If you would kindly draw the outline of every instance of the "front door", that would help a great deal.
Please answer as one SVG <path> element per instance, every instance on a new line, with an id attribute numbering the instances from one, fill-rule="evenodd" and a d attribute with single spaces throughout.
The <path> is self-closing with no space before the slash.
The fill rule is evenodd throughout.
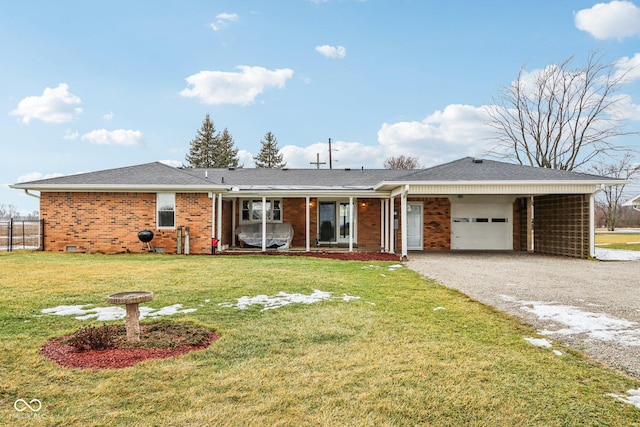
<path id="1" fill-rule="evenodd" d="M 336 206 L 335 202 L 319 202 L 319 241 L 324 243 L 335 242 L 336 240 Z"/>
<path id="2" fill-rule="evenodd" d="M 408 203 L 407 208 L 407 249 L 414 250 L 423 250 L 423 220 L 422 203 Z"/>

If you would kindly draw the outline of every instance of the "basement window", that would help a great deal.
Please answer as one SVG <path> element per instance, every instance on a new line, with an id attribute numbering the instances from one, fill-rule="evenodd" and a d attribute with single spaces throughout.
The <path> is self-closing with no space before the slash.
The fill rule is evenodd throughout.
<path id="1" fill-rule="evenodd" d="M 478 223 L 488 223 L 489 221 L 489 219 L 487 218 L 473 218 L 473 222 Z"/>
<path id="2" fill-rule="evenodd" d="M 507 223 L 508 221 L 508 219 L 506 218 L 492 218 L 491 222 L 494 223 Z"/>
<path id="3" fill-rule="evenodd" d="M 156 203 L 157 209 L 157 225 L 158 229 L 163 228 L 175 228 L 175 193 L 157 193 L 157 199 Z"/>

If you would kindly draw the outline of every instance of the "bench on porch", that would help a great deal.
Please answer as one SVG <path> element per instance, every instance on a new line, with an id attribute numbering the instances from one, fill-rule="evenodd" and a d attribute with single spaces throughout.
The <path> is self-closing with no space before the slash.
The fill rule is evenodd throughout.
<path id="1" fill-rule="evenodd" d="M 294 232 L 290 223 L 266 223 L 266 248 L 276 246 L 280 249 L 289 249 Z M 250 246 L 262 247 L 262 223 L 254 223 L 250 224 L 244 224 L 237 227 L 235 233 L 241 243 Z"/>

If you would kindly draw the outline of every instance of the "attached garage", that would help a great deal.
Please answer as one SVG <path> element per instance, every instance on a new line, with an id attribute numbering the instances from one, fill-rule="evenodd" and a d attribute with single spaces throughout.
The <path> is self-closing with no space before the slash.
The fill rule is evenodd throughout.
<path id="1" fill-rule="evenodd" d="M 513 250 L 513 203 L 514 197 L 504 196 L 480 196 L 466 195 L 468 196 L 451 197 L 451 250 Z"/>

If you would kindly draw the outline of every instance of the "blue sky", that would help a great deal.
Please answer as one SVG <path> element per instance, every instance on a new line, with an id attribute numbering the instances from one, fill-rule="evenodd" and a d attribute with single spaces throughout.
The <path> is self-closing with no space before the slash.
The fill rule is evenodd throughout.
<path id="1" fill-rule="evenodd" d="M 290 167 L 309 168 L 319 152 L 321 161 L 328 159 L 327 140 L 332 138 L 334 167 L 379 168 L 387 156 L 402 154 L 418 156 L 425 167 L 462 157 L 483 155 L 489 144 L 484 107 L 515 78 L 522 66 L 529 72 L 576 55 L 578 62 L 593 50 L 601 50 L 608 61 L 640 66 L 640 2 L 618 1 L 482 1 L 372 0 L 118 1 L 101 2 L 28 0 L 0 3 L 0 141 L 4 160 L 0 169 L 0 204 L 13 205 L 24 211 L 38 210 L 38 201 L 7 185 L 23 181 L 158 161 L 182 163 L 192 140 L 208 112 L 218 130 L 229 129 L 245 167 L 251 167 L 265 132 L 273 131 Z M 640 129 L 640 75 L 625 88 L 629 98 L 627 115 L 635 129 Z"/>

